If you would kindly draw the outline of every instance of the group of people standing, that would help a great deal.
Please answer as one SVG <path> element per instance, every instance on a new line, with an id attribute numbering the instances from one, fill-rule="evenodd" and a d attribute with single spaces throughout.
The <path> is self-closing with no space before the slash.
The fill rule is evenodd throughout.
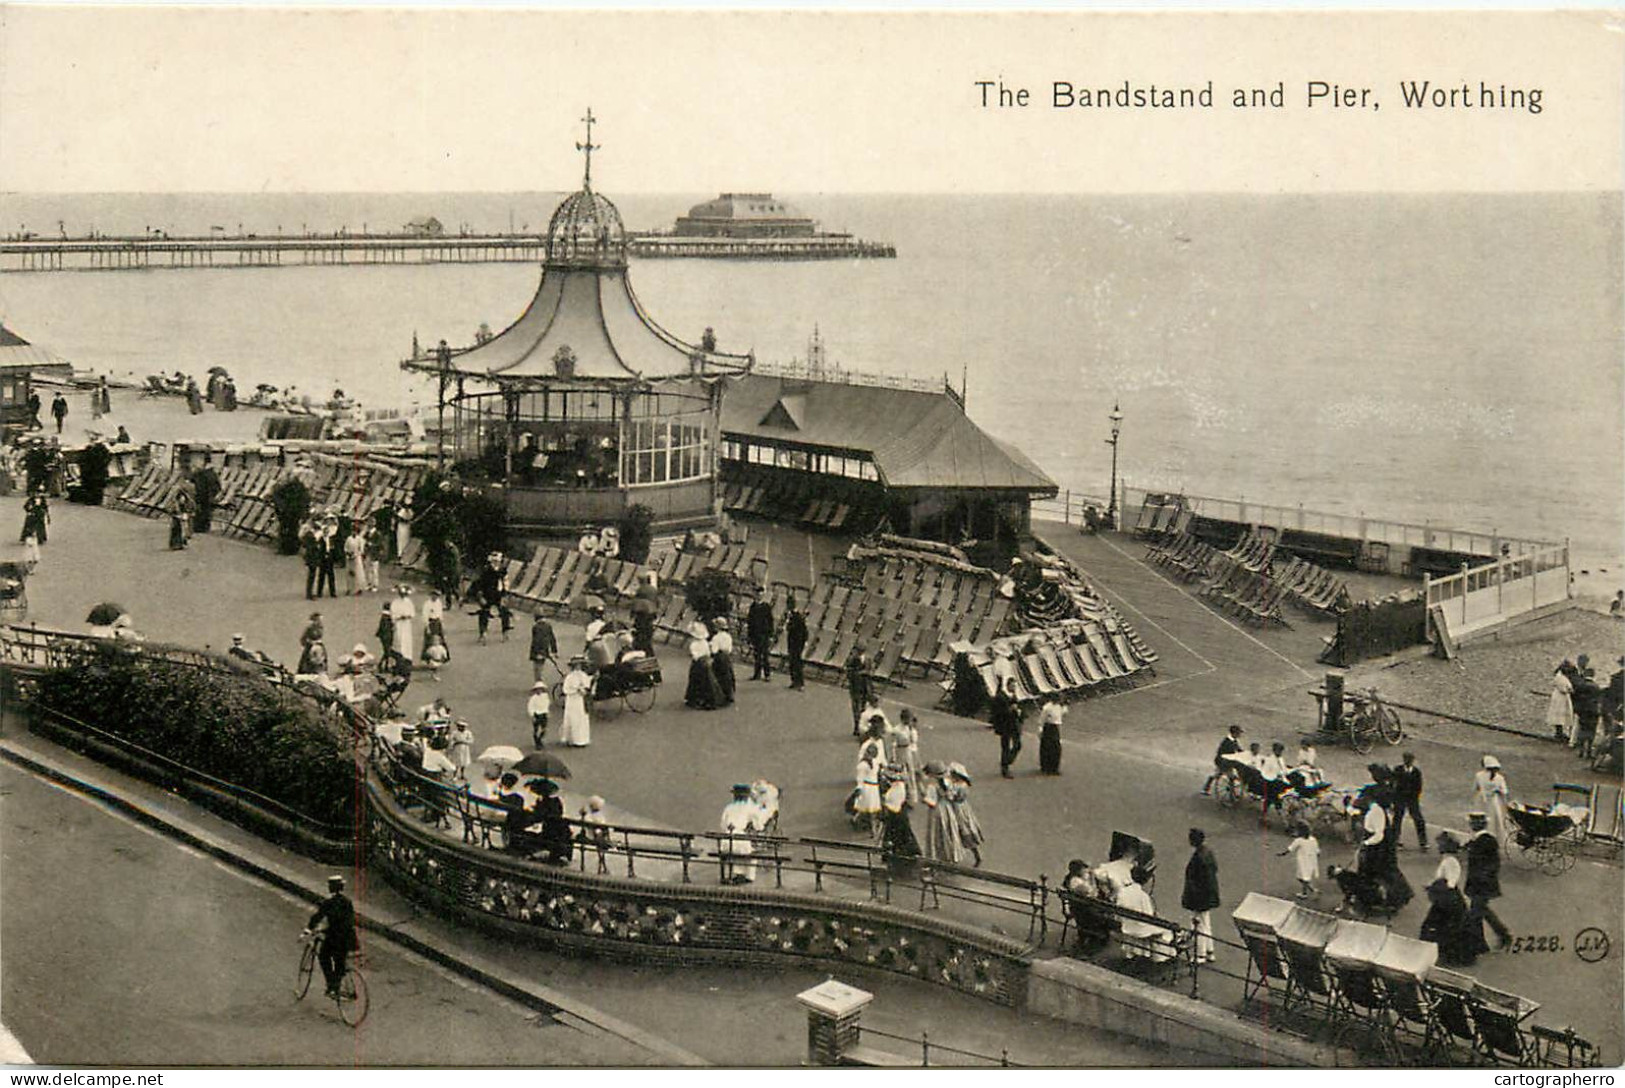
<path id="1" fill-rule="evenodd" d="M 1606 686 L 1599 684 L 1588 655 L 1580 654 L 1575 660 L 1563 660 L 1553 671 L 1545 723 L 1553 730 L 1553 738 L 1576 750 L 1579 758 L 1591 762 L 1600 750 L 1605 751 L 1625 726 L 1621 713 L 1625 710 L 1625 655 L 1616 662 L 1621 666 L 1612 674 Z M 1597 742 L 1600 732 L 1605 734 L 1601 747 Z"/>
<path id="2" fill-rule="evenodd" d="M 388 553 L 388 542 L 377 525 L 370 522 L 354 522 L 330 507 L 321 511 L 314 511 L 299 527 L 301 552 L 306 570 L 305 594 L 307 599 L 319 598 L 325 590 L 328 596 L 337 598 L 336 572 L 341 564 L 347 573 L 347 596 L 379 591 L 381 567 Z"/>
<path id="3" fill-rule="evenodd" d="M 906 871 L 920 855 L 960 865 L 967 856 L 979 867 L 985 837 L 970 801 L 971 775 L 961 762 L 921 762 L 919 724 L 911 708 L 903 708 L 894 724 L 880 706 L 878 696 L 870 693 L 860 721 L 860 737 L 853 789 L 845 805 L 854 827 L 876 836 L 885 859 L 898 871 Z M 916 804 L 925 807 L 927 824 L 923 851 L 911 824 L 911 811 Z"/>

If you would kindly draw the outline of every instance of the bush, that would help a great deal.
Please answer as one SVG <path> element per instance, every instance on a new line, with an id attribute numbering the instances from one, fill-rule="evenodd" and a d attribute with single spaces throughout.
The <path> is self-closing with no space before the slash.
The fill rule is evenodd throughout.
<path id="1" fill-rule="evenodd" d="M 731 614 L 734 580 L 731 574 L 713 568 L 700 571 L 690 576 L 684 586 L 688 603 L 700 619 L 708 622 L 715 617 Z"/>
<path id="2" fill-rule="evenodd" d="M 299 528 L 308 515 L 311 505 L 311 495 L 305 484 L 296 477 L 289 477 L 274 487 L 270 497 L 278 524 L 278 553 L 285 555 L 297 554 L 300 549 Z"/>
<path id="3" fill-rule="evenodd" d="M 255 675 L 238 672 L 222 660 L 220 672 L 165 661 L 109 643 L 69 668 L 54 670 L 41 678 L 37 692 L 40 705 L 163 755 L 197 771 L 269 797 L 317 821 L 332 825 L 352 825 L 356 816 L 357 766 L 348 743 L 324 721 L 314 704 Z"/>
<path id="4" fill-rule="evenodd" d="M 647 561 L 653 538 L 652 525 L 654 515 L 651 509 L 641 504 L 633 504 L 627 508 L 619 521 L 618 527 L 620 540 L 619 549 L 619 558 L 625 561 L 642 564 Z"/>

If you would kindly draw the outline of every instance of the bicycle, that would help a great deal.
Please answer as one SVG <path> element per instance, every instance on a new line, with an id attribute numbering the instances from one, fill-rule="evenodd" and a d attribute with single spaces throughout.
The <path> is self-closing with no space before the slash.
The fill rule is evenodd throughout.
<path id="1" fill-rule="evenodd" d="M 331 996 L 341 1020 L 353 1028 L 358 1027 L 365 1019 L 371 1006 L 365 979 L 359 970 L 359 952 L 353 951 L 347 955 L 336 994 Z M 318 959 L 324 934 L 319 931 L 302 938 L 304 948 L 300 959 L 295 987 L 295 1000 L 302 1000 L 308 992 L 312 978 L 318 967 Z"/>

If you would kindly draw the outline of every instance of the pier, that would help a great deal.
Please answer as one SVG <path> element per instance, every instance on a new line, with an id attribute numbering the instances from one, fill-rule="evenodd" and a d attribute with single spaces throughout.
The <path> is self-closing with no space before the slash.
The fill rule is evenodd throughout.
<path id="1" fill-rule="evenodd" d="M 538 263 L 544 257 L 541 239 L 531 234 L 422 235 L 341 233 L 318 235 L 101 236 L 72 238 L 8 237 L 0 241 L 0 272 L 108 271 L 209 268 L 272 268 L 290 266 L 467 263 Z M 895 257 L 895 246 L 838 235 L 814 235 L 797 239 L 691 238 L 646 234 L 629 236 L 628 247 L 631 257 L 751 260 L 803 260 Z"/>

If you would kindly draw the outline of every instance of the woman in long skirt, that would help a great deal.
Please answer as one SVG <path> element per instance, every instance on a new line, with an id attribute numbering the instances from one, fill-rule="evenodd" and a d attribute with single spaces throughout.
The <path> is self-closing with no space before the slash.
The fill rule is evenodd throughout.
<path id="1" fill-rule="evenodd" d="M 854 789 L 849 802 L 851 820 L 855 829 L 872 832 L 876 831 L 881 805 L 879 786 L 879 759 L 868 758 L 871 752 L 865 749 L 854 771 Z"/>
<path id="2" fill-rule="evenodd" d="M 1571 698 L 1573 689 L 1564 667 L 1571 663 L 1564 661 L 1553 673 L 1550 693 L 1546 716 L 1546 723 L 1553 731 L 1554 738 L 1566 741 L 1574 735 L 1574 715 Z"/>
<path id="3" fill-rule="evenodd" d="M 896 740 L 896 761 L 904 768 L 906 788 L 910 805 L 918 804 L 920 799 L 919 729 L 913 711 L 904 707 L 900 712 L 898 725 L 894 729 Z"/>
<path id="4" fill-rule="evenodd" d="M 1049 775 L 1059 775 L 1062 751 L 1060 727 L 1065 715 L 1066 708 L 1058 702 L 1052 700 L 1045 703 L 1041 711 L 1041 727 L 1039 749 L 1040 772 Z"/>
<path id="5" fill-rule="evenodd" d="M 726 618 L 718 616 L 710 622 L 715 631 L 709 641 L 712 670 L 716 679 L 719 696 L 718 706 L 732 705 L 735 697 L 736 679 L 732 659 L 733 643 Z"/>
<path id="6" fill-rule="evenodd" d="M 562 685 L 564 705 L 559 742 L 567 746 L 576 747 L 587 746 L 590 742 L 590 724 L 587 706 L 587 699 L 593 687 L 593 679 L 584 669 L 585 659 L 579 656 L 571 660 L 571 670 L 565 677 Z"/>
<path id="7" fill-rule="evenodd" d="M 1475 800 L 1479 809 L 1485 812 L 1488 820 L 1488 829 L 1504 847 L 1507 839 L 1508 827 L 1506 811 L 1508 796 L 1507 780 L 1502 773 L 1499 760 L 1494 755 L 1485 755 L 1482 759 L 1482 769 L 1475 774 Z"/>
<path id="8" fill-rule="evenodd" d="M 940 762 L 931 761 L 923 767 L 924 782 L 920 797 L 926 810 L 926 824 L 925 855 L 931 858 L 959 865 L 964 855 L 953 805 L 946 799 L 950 788 L 944 780 L 945 768 Z"/>
<path id="9" fill-rule="evenodd" d="M 690 639 L 688 649 L 691 659 L 687 688 L 685 694 L 685 704 L 691 708 L 707 710 L 716 709 L 720 702 L 720 695 L 711 661 L 709 634 L 704 625 L 697 622 L 690 627 Z"/>
<path id="10" fill-rule="evenodd" d="M 417 614 L 416 606 L 411 597 L 409 586 L 400 583 L 397 587 L 397 595 L 391 603 L 390 611 L 394 623 L 395 649 L 408 661 L 414 660 L 415 652 L 414 625 Z"/>
<path id="11" fill-rule="evenodd" d="M 882 833 L 882 853 L 890 870 L 894 875 L 905 876 L 914 870 L 916 860 L 921 855 L 920 846 L 911 826 L 907 799 L 906 772 L 902 765 L 893 763 L 882 771 L 885 784 L 881 811 Z"/>
<path id="12" fill-rule="evenodd" d="M 967 769 L 959 762 L 950 763 L 944 780 L 949 788 L 946 795 L 947 802 L 953 809 L 961 846 L 971 854 L 974 866 L 981 866 L 980 848 L 986 839 L 969 799 L 969 793 L 972 781 Z"/>

